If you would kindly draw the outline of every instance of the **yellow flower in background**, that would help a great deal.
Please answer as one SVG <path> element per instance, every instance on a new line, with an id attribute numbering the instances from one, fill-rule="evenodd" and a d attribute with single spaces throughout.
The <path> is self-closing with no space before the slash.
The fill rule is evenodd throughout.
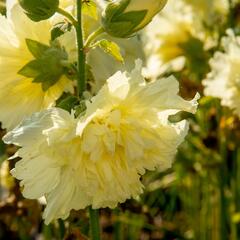
<path id="1" fill-rule="evenodd" d="M 196 17 L 200 17 L 202 21 L 210 25 L 213 24 L 216 19 L 217 15 L 219 15 L 218 18 L 219 20 L 219 17 L 222 18 L 228 13 L 229 7 L 229 1 L 227 0 L 211 0 L 213 1 L 205 0 L 184 0 L 188 5 L 192 7 L 194 12 L 195 12 Z"/>
<path id="2" fill-rule="evenodd" d="M 150 83 L 146 83 L 141 74 L 141 65 L 138 61 L 136 69 L 131 72 L 118 72 L 109 78 L 98 94 L 87 103 L 87 109 L 85 115 L 77 119 L 72 115 L 62 109 L 52 108 L 33 115 L 4 137 L 4 142 L 21 146 L 16 155 L 22 158 L 12 171 L 13 176 L 20 180 L 23 187 L 23 195 L 28 198 L 36 199 L 45 196 L 47 205 L 43 215 L 47 224 L 57 218 L 68 218 L 71 209 L 82 209 L 90 205 L 94 208 L 108 207 L 112 208 L 130 198 L 134 198 L 142 193 L 143 186 L 140 179 L 146 170 L 153 170 L 157 168 L 161 171 L 171 167 L 177 148 L 184 138 L 188 130 L 188 123 L 184 120 L 177 123 L 170 123 L 167 117 L 180 111 L 186 111 L 194 113 L 196 111 L 198 95 L 191 101 L 187 101 L 178 96 L 178 82 L 172 77 Z M 31 139 L 35 139 L 34 146 Z"/>
<path id="3" fill-rule="evenodd" d="M 143 30 L 143 34 L 144 48 L 147 60 L 147 66 L 145 72 L 146 77 L 156 78 L 169 68 L 173 68 L 175 70 L 182 70 L 184 64 L 183 50 L 180 45 L 185 43 L 189 40 L 191 36 L 195 36 L 195 29 L 193 23 L 193 16 L 191 8 L 185 4 L 181 1 L 168 0 L 168 3 L 161 13 L 157 15 L 149 25 Z"/>
<path id="4" fill-rule="evenodd" d="M 30 39 L 48 45 L 51 38 L 50 31 L 52 27 L 50 21 L 44 21 L 39 23 L 35 23 L 28 19 L 23 12 L 19 5 L 9 1 L 8 5 L 11 9 L 7 9 L 8 17 L 0 16 L 0 85 L 0 120 L 2 123 L 4 128 L 10 129 L 14 127 L 27 116 L 28 116 L 35 112 L 54 105 L 56 99 L 60 97 L 64 90 L 72 90 L 72 82 L 68 80 L 65 76 L 62 76 L 60 80 L 46 91 L 43 91 L 40 83 L 32 83 L 33 79 L 18 74 L 19 70 L 23 68 L 28 63 L 34 59 L 26 44 L 26 39 Z"/>
<path id="5" fill-rule="evenodd" d="M 240 117 L 240 37 L 234 35 L 233 31 L 230 28 L 227 32 L 227 36 L 223 37 L 222 42 L 223 52 L 218 51 L 210 61 L 211 72 L 207 76 L 207 77 L 203 82 L 204 88 L 205 86 L 204 93 L 207 96 L 212 96 L 221 99 L 221 104 L 230 108 L 234 110 L 234 112 Z"/>

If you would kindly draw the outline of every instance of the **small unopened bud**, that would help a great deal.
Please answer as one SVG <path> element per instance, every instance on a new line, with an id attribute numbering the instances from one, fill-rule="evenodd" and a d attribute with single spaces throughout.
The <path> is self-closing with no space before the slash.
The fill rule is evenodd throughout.
<path id="1" fill-rule="evenodd" d="M 108 4 L 103 14 L 102 19 L 103 26 L 106 32 L 111 35 L 115 37 L 124 38 L 129 37 L 135 33 L 143 28 L 152 21 L 152 18 L 159 12 L 160 12 L 167 2 L 167 0 L 116 0 Z"/>
<path id="2" fill-rule="evenodd" d="M 59 0 L 19 0 L 19 3 L 23 9 L 24 9 L 27 16 L 32 20 L 37 22 L 40 21 L 45 20 L 49 18 L 54 15 L 57 10 L 59 6 Z"/>

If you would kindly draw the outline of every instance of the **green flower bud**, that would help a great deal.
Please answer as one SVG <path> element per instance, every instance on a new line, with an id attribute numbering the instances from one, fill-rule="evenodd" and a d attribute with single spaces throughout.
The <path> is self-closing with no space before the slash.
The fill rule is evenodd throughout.
<path id="1" fill-rule="evenodd" d="M 167 2 L 167 0 L 116 0 L 108 4 L 103 14 L 102 19 L 103 27 L 107 33 L 115 37 L 124 38 L 129 37 L 135 33 L 143 28 L 152 21 L 152 18 L 159 12 L 160 12 Z"/>
<path id="2" fill-rule="evenodd" d="M 27 16 L 32 20 L 36 22 L 48 19 L 49 18 L 54 15 L 57 10 L 59 6 L 59 0 L 19 0 L 19 3 L 23 9 L 24 9 Z"/>

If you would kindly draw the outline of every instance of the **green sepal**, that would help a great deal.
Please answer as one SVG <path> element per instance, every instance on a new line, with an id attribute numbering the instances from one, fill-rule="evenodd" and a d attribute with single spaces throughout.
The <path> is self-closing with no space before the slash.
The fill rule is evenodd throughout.
<path id="1" fill-rule="evenodd" d="M 31 61 L 24 66 L 23 68 L 18 71 L 18 74 L 22 75 L 29 78 L 34 78 L 38 76 L 39 74 L 39 69 L 41 66 L 41 65 L 38 60 L 33 60 Z"/>
<path id="2" fill-rule="evenodd" d="M 77 64 L 71 64 L 69 65 L 63 69 L 64 75 L 67 76 L 68 79 L 71 80 L 76 80 L 78 76 L 78 73 Z"/>
<path id="3" fill-rule="evenodd" d="M 140 24 L 145 17 L 148 11 L 146 10 L 143 10 L 139 11 L 133 11 L 122 14 L 114 19 L 114 22 L 130 22 L 134 25 L 136 26 Z"/>
<path id="4" fill-rule="evenodd" d="M 45 45 L 33 40 L 27 40 L 27 44 L 29 48 L 29 50 L 33 55 L 36 59 L 33 60 L 26 64 L 23 68 L 19 70 L 18 74 L 22 75 L 29 78 L 33 78 L 33 83 L 41 83 L 43 91 L 47 91 L 48 89 L 59 81 L 62 75 L 68 76 L 67 73 L 69 74 L 70 70 L 75 71 L 75 69 L 72 70 L 73 67 L 70 68 L 64 65 L 68 58 L 68 56 L 64 49 L 60 48 L 57 41 L 52 42 L 50 46 Z M 74 78 L 77 74 L 74 71 Z"/>
<path id="5" fill-rule="evenodd" d="M 144 19 L 147 13 L 147 10 L 136 11 L 132 11 L 124 13 L 124 12 L 128 5 L 130 1 L 131 0 L 124 0 L 126 1 L 122 1 L 120 5 L 115 3 L 112 3 L 108 4 L 107 9 L 106 7 L 105 13 L 102 19 L 103 26 L 105 31 L 109 34 L 115 37 L 117 37 L 124 38 L 129 37 L 135 33 L 137 28 L 141 23 Z"/>
<path id="6" fill-rule="evenodd" d="M 33 21 L 37 22 L 48 19 L 49 18 L 53 16 L 57 10 L 59 6 L 59 0 L 19 0 L 20 7 L 21 6 L 24 10 L 26 15 Z"/>
<path id="7" fill-rule="evenodd" d="M 50 48 L 50 47 L 37 41 L 29 39 L 27 39 L 25 40 L 29 51 L 30 51 L 35 58 L 40 58 L 44 53 L 45 52 Z"/>
<path id="8" fill-rule="evenodd" d="M 42 89 L 43 91 L 47 91 L 48 89 L 54 85 L 60 80 L 61 76 L 62 75 L 56 75 L 49 73 L 43 73 L 34 78 L 33 83 L 41 83 Z"/>
<path id="9" fill-rule="evenodd" d="M 122 14 L 129 4 L 131 0 L 122 0 L 121 3 L 122 4 L 110 3 L 108 4 L 105 10 L 105 16 L 107 20 L 107 21 L 111 21 L 113 20 L 114 22 L 114 18 L 117 17 Z"/>

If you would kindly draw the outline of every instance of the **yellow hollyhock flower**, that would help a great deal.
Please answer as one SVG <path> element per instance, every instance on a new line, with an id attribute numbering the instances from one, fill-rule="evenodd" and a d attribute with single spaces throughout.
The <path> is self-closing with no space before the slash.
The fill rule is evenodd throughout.
<path id="1" fill-rule="evenodd" d="M 188 124 L 186 120 L 175 123 L 170 123 L 167 117 L 180 111 L 186 111 L 194 113 L 196 111 L 198 95 L 191 101 L 187 101 L 178 96 L 178 82 L 172 77 L 147 84 L 141 74 L 141 65 L 137 63 L 136 69 L 131 72 L 118 72 L 109 79 L 96 96 L 87 103 L 87 109 L 85 115 L 77 118 L 62 109 L 52 108 L 33 115 L 4 137 L 4 142 L 21 146 L 16 155 L 22 158 L 12 171 L 13 176 L 20 180 L 23 187 L 23 196 L 34 199 L 45 196 L 47 203 L 43 216 L 47 224 L 57 218 L 67 218 L 71 209 L 82 209 L 90 205 L 94 208 L 108 207 L 112 208 L 130 198 L 134 198 L 143 192 L 143 186 L 139 178 L 148 170 L 153 170 L 157 168 L 161 171 L 171 167 L 177 148 L 184 138 L 188 130 Z M 31 139 L 35 139 L 34 146 Z"/>
<path id="2" fill-rule="evenodd" d="M 146 77 L 155 79 L 171 67 L 175 71 L 181 70 L 184 66 L 185 61 L 183 48 L 181 48 L 181 44 L 185 44 L 191 37 L 196 36 L 195 31 L 195 26 L 193 23 L 194 16 L 191 8 L 185 4 L 180 0 L 179 1 L 169 0 L 168 3 L 161 13 L 156 16 L 153 20 L 143 31 L 143 35 L 144 49 L 146 56 L 147 60 L 145 72 Z"/>
<path id="3" fill-rule="evenodd" d="M 2 123 L 4 128 L 10 129 L 14 127 L 27 116 L 31 115 L 32 113 L 54 105 L 56 99 L 60 97 L 64 90 L 72 90 L 72 82 L 68 80 L 65 76 L 62 76 L 60 80 L 46 91 L 43 91 L 40 83 L 33 83 L 33 78 L 28 78 L 18 74 L 19 70 L 23 68 L 26 64 L 34 59 L 34 57 L 29 50 L 26 43 L 26 39 L 34 40 L 42 43 L 48 45 L 51 38 L 50 31 L 52 27 L 50 21 L 45 21 L 38 23 L 32 22 L 23 12 L 19 5 L 14 3 L 8 2 L 9 9 L 7 9 L 8 17 L 0 16 L 0 85 L 0 120 Z"/>
<path id="4" fill-rule="evenodd" d="M 207 76 L 207 78 L 203 81 L 204 89 L 204 94 L 207 96 L 212 96 L 221 99 L 221 104 L 230 108 L 234 110 L 234 112 L 240 117 L 240 36 L 235 36 L 233 31 L 230 28 L 227 32 L 227 36 L 223 37 L 222 42 L 223 52 L 217 51 L 214 56 L 210 61 L 211 72 Z"/>
<path id="5" fill-rule="evenodd" d="M 226 16 L 229 10 L 229 1 L 227 0 L 211 0 L 213 1 L 205 0 L 184 0 L 186 3 L 192 7 L 197 17 L 200 17 L 202 21 L 210 25 L 216 23 L 216 16 L 219 21 L 220 16 L 222 18 L 224 18 Z"/>

